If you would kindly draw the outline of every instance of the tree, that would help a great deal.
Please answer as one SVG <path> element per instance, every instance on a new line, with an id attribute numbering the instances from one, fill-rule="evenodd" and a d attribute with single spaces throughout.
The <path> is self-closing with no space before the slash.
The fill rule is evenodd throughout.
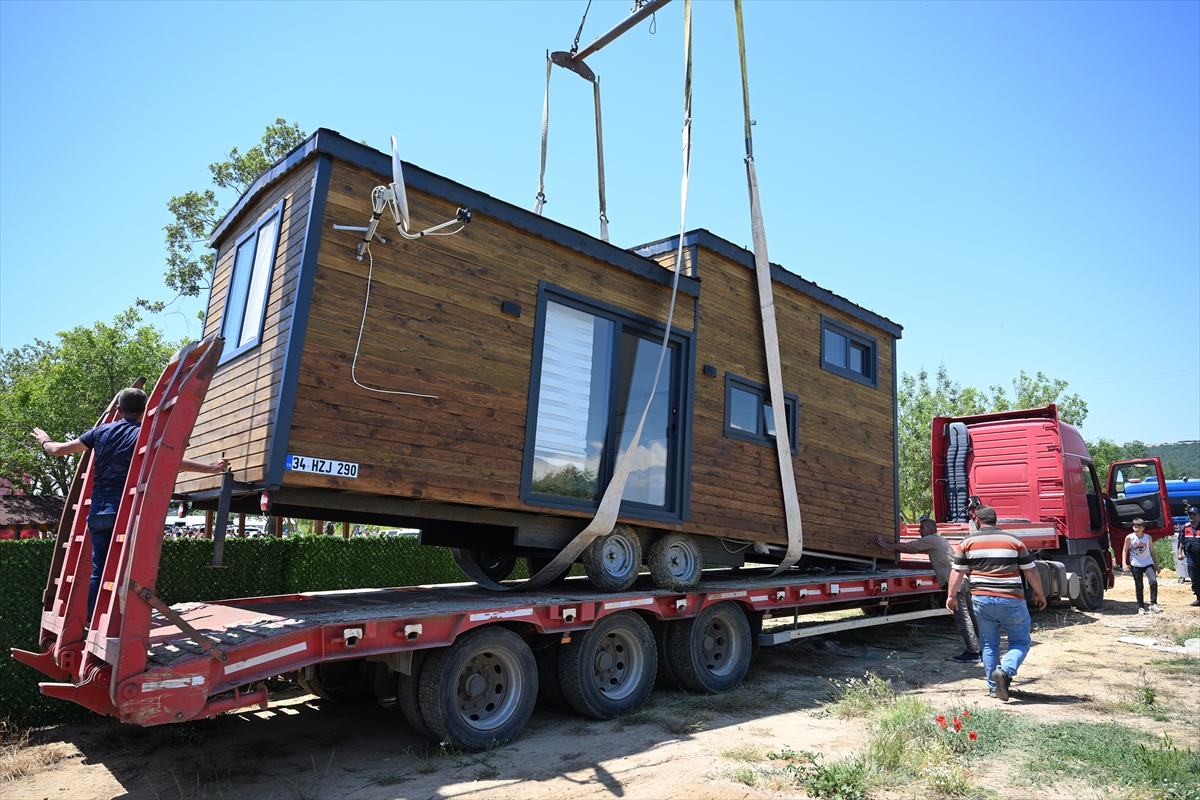
<path id="1" fill-rule="evenodd" d="M 213 185 L 219 189 L 232 190 L 236 193 L 223 208 L 216 192 L 211 188 L 190 191 L 170 199 L 166 205 L 175 220 L 165 226 L 167 253 L 164 279 L 168 288 L 175 292 L 175 298 L 170 302 L 138 300 L 137 305 L 157 313 L 164 310 L 178 299 L 186 297 L 199 297 L 210 288 L 215 256 L 208 248 L 209 236 L 236 200 L 266 171 L 277 161 L 303 142 L 307 135 L 296 123 L 288 124 L 284 118 L 277 118 L 274 124 L 267 126 L 260 142 L 242 154 L 236 146 L 229 152 L 226 160 L 209 165 Z"/>
<path id="2" fill-rule="evenodd" d="M 991 411 L 999 411 L 1043 407 L 1052 404 L 1058 404 L 1058 413 L 1060 420 L 1072 425 L 1081 426 L 1086 418 L 1088 412 L 1087 405 L 1078 394 L 1062 395 L 1069 383 L 1064 380 L 1051 380 L 1043 373 L 1039 371 L 1034 378 L 1030 378 L 1025 371 L 1021 369 L 1020 376 L 1012 381 L 1014 400 L 1010 402 L 1003 387 L 996 385 L 989 387 L 992 394 Z"/>
<path id="3" fill-rule="evenodd" d="M 100 321 L 91 327 L 80 326 L 58 334 L 56 343 L 40 341 L 0 353 L 0 475 L 16 482 L 30 481 L 30 491 L 35 494 L 65 494 L 74 471 L 74 459 L 46 457 L 28 434 L 35 425 L 44 429 L 57 441 L 70 441 L 92 427 L 117 392 L 130 385 L 138 376 L 145 376 L 152 387 L 176 348 L 164 340 L 160 329 L 142 323 L 138 312 L 132 308 L 116 316 L 111 326 Z"/>
<path id="4" fill-rule="evenodd" d="M 901 513 L 906 520 L 915 521 L 922 514 L 932 514 L 930 425 L 933 418 L 939 416 L 961 416 L 982 413 L 986 410 L 984 394 L 971 387 L 963 387 L 949 379 L 945 366 L 940 365 L 931 387 L 928 372 L 922 368 L 916 377 L 903 372 L 898 390 L 898 430 Z"/>

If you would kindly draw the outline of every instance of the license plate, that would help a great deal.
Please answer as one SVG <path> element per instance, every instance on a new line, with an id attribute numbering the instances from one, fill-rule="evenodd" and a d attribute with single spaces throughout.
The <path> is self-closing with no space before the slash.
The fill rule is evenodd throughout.
<path id="1" fill-rule="evenodd" d="M 359 470 L 359 464 L 332 460 L 292 455 L 287 455 L 286 470 L 312 473 L 347 478 L 357 478 Z"/>

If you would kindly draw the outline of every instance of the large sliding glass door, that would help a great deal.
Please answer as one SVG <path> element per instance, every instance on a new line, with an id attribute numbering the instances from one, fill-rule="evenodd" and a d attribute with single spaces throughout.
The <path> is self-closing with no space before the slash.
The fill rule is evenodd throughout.
<path id="1" fill-rule="evenodd" d="M 532 449 L 527 448 L 525 498 L 533 504 L 596 506 L 620 456 L 628 449 L 649 400 L 649 407 L 633 458 L 622 500 L 631 512 L 641 506 L 653 516 L 678 513 L 680 505 L 680 405 L 683 398 L 685 340 L 672 336 L 656 387 L 655 376 L 662 350 L 662 332 L 649 323 L 596 304 L 548 293 L 540 304 L 540 348 L 534 355 L 534 379 L 530 397 L 536 408 L 532 426 Z"/>

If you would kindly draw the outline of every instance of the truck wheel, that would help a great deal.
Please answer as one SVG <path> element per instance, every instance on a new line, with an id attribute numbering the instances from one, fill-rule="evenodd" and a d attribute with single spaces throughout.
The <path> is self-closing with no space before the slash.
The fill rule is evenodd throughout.
<path id="1" fill-rule="evenodd" d="M 428 657 L 428 651 L 424 650 L 413 651 L 411 666 L 411 675 L 398 674 L 398 703 L 400 710 L 406 721 L 413 730 L 424 738 L 433 739 L 433 735 L 425 721 L 420 708 L 420 694 L 421 676 Z"/>
<path id="2" fill-rule="evenodd" d="M 1089 556 L 1082 558 L 1080 578 L 1080 596 L 1071 599 L 1072 606 L 1082 610 L 1098 611 L 1102 608 L 1105 588 L 1104 574 L 1098 563 L 1094 557 Z"/>
<path id="3" fill-rule="evenodd" d="M 658 667 L 656 678 L 656 685 L 663 689 L 677 689 L 682 688 L 672 670 L 672 663 L 667 651 L 669 640 L 670 625 L 675 624 L 656 620 L 652 620 L 651 625 L 655 637 Z"/>
<path id="4" fill-rule="evenodd" d="M 340 703 L 350 705 L 372 702 L 375 698 L 374 679 L 374 670 L 377 665 L 362 658 L 342 661 L 323 662 L 300 669 L 297 676 L 297 680 L 301 687 L 318 697 Z"/>
<path id="5" fill-rule="evenodd" d="M 623 611 L 604 617 L 580 637 L 561 647 L 559 658 L 559 677 L 562 691 L 571 706 L 580 713 L 600 719 L 607 719 L 642 706 L 654 686 L 657 665 L 657 653 L 653 635 L 648 624 L 635 612 Z"/>
<path id="6" fill-rule="evenodd" d="M 703 692 L 718 693 L 732 688 L 741 682 L 749 668 L 751 649 L 751 630 L 745 614 L 735 602 L 725 601 L 706 607 L 695 619 L 672 622 L 668 627 L 667 653 L 671 661 L 671 669 L 677 681 L 686 689 Z"/>
<path id="7" fill-rule="evenodd" d="M 538 691 L 540 699 L 562 710 L 571 711 L 572 707 L 563 693 L 559 676 L 560 655 L 562 647 L 560 633 L 535 637 L 533 651 L 538 673 Z"/>
<path id="8" fill-rule="evenodd" d="M 423 718 L 437 740 L 446 741 L 465 750 L 477 751 L 504 744 L 521 730 L 531 716 L 538 690 L 538 676 L 534 656 L 528 645 L 515 632 L 490 624 L 463 635 L 450 647 L 437 649 L 429 655 L 420 679 L 420 706 Z"/>
<path id="9" fill-rule="evenodd" d="M 650 546 L 646 564 L 655 583 L 661 589 L 678 592 L 692 590 L 700 584 L 703 559 L 691 535 L 677 532 L 670 532 L 658 536 Z"/>
<path id="10" fill-rule="evenodd" d="M 636 581 L 642 561 L 641 545 L 637 536 L 628 525 L 618 523 L 610 534 L 595 539 L 582 554 L 582 561 L 587 575 L 595 587 L 607 592 L 618 592 L 629 588 Z"/>

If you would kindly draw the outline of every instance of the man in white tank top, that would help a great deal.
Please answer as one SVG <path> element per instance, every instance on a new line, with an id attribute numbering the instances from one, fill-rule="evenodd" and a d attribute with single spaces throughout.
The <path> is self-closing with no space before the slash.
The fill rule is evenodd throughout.
<path id="1" fill-rule="evenodd" d="M 1131 570 L 1134 577 L 1138 614 L 1148 613 L 1144 603 L 1143 578 L 1148 578 L 1150 589 L 1150 602 L 1149 611 L 1156 612 L 1162 611 L 1157 603 L 1158 583 L 1157 579 L 1158 565 L 1156 555 L 1153 550 L 1151 537 L 1145 533 L 1145 521 L 1141 518 L 1137 518 L 1132 521 L 1133 532 L 1126 537 L 1122 554 L 1122 561 L 1126 568 Z"/>

